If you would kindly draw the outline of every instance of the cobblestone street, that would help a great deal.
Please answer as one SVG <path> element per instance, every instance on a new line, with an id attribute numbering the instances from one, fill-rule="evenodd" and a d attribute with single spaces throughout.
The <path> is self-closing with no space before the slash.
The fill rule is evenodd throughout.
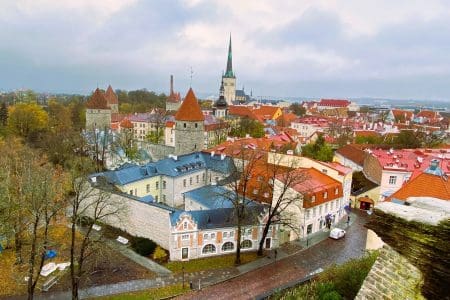
<path id="1" fill-rule="evenodd" d="M 340 264 L 350 259 L 363 256 L 365 247 L 367 229 L 363 227 L 367 219 L 367 214 L 364 212 L 355 212 L 358 216 L 353 225 L 347 228 L 347 233 L 345 238 L 340 240 L 327 239 L 305 250 L 281 260 L 266 266 L 221 283 L 206 288 L 200 291 L 195 291 L 177 298 L 178 299 L 252 299 L 264 293 L 289 282 L 302 279 L 311 272 L 319 268 L 325 268 L 334 263 Z"/>

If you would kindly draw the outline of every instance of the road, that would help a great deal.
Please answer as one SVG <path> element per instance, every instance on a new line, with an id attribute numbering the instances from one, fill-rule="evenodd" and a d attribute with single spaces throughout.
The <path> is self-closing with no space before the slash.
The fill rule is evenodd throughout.
<path id="1" fill-rule="evenodd" d="M 281 260 L 266 266 L 221 283 L 208 287 L 204 289 L 180 296 L 176 299 L 253 299 L 257 296 L 287 283 L 304 278 L 309 273 L 319 268 L 325 269 L 333 263 L 340 264 L 347 261 L 352 258 L 361 257 L 364 253 L 366 241 L 367 230 L 364 226 L 367 219 L 365 212 L 355 212 L 359 215 L 357 219 L 347 230 L 346 238 L 339 240 L 327 239 L 305 250 Z"/>

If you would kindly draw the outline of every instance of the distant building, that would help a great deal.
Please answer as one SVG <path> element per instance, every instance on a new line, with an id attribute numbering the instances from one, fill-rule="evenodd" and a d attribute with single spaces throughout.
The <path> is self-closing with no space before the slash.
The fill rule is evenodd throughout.
<path id="1" fill-rule="evenodd" d="M 231 36 L 230 36 L 228 52 L 227 63 L 226 72 L 222 75 L 222 79 L 224 87 L 224 96 L 226 101 L 228 105 L 231 105 L 234 100 L 235 102 L 236 96 L 236 78 L 232 68 L 232 53 Z"/>
<path id="2" fill-rule="evenodd" d="M 101 130 L 106 128 L 109 129 L 111 125 L 111 109 L 108 105 L 108 101 L 106 98 L 104 93 L 98 88 L 97 88 L 89 99 L 86 104 L 86 129 L 89 130 L 97 129 Z"/>
<path id="3" fill-rule="evenodd" d="M 178 92 L 174 92 L 174 86 L 173 75 L 171 75 L 170 78 L 170 91 L 169 95 L 166 100 L 166 110 L 169 111 L 177 111 L 179 108 L 181 104 L 181 100 L 180 93 Z"/>
<path id="4" fill-rule="evenodd" d="M 107 101 L 107 106 L 111 109 L 111 113 L 114 114 L 120 113 L 119 112 L 119 104 L 118 97 L 112 88 L 111 85 L 109 85 L 105 93 L 105 97 Z"/>
<path id="5" fill-rule="evenodd" d="M 218 100 L 214 103 L 213 108 L 213 112 L 214 116 L 220 118 L 224 118 L 228 116 L 228 104 L 225 98 L 225 92 L 223 79 L 222 79 L 219 96 Z"/>

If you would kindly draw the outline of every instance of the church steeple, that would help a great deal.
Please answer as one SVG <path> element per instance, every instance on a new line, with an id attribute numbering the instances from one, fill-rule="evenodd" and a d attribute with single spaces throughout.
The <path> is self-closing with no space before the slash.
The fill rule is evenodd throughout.
<path id="1" fill-rule="evenodd" d="M 233 78 L 234 78 L 234 74 L 232 68 L 232 48 L 231 35 L 230 33 L 229 46 L 228 51 L 227 66 L 226 71 L 224 77 Z"/>

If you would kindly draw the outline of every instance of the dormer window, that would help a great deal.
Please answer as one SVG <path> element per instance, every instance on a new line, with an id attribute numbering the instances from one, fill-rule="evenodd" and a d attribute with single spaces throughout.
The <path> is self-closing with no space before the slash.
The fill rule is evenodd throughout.
<path id="1" fill-rule="evenodd" d="M 335 191 L 335 195 L 338 195 L 339 191 L 339 188 L 336 188 Z"/>
<path id="2" fill-rule="evenodd" d="M 187 222 L 184 222 L 183 225 L 183 229 L 186 230 L 188 226 Z"/>
<path id="3" fill-rule="evenodd" d="M 312 195 L 311 198 L 311 202 L 315 202 L 316 198 L 315 195 Z"/>
<path id="4" fill-rule="evenodd" d="M 323 193 L 323 198 L 326 199 L 328 198 L 328 193 L 326 192 Z"/>

